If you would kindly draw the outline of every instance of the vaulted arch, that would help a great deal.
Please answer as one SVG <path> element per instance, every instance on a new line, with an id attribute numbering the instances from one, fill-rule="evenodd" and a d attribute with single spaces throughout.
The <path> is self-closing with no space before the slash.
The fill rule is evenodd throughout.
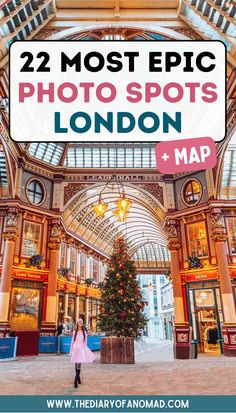
<path id="1" fill-rule="evenodd" d="M 114 242 L 117 236 L 124 235 L 127 239 L 132 254 L 143 244 L 151 240 L 158 245 L 166 246 L 166 236 L 162 226 L 165 215 L 165 209 L 155 197 L 150 194 L 138 185 L 130 184 L 125 184 L 124 189 L 127 197 L 132 202 L 126 222 L 121 222 L 113 215 L 116 208 L 116 202 L 120 197 L 119 191 L 116 184 L 105 188 L 102 193 L 102 199 L 108 206 L 108 210 L 103 218 L 99 218 L 94 211 L 92 207 L 98 202 L 99 195 L 104 186 L 100 184 L 95 184 L 92 186 L 88 186 L 73 197 L 65 206 L 63 215 L 65 226 L 72 232 L 76 234 L 81 239 L 107 254 L 111 253 Z"/>

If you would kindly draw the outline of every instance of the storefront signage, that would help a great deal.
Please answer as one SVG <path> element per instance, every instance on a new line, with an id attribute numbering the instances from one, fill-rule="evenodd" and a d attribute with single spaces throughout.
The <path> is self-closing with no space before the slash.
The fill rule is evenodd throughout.
<path id="1" fill-rule="evenodd" d="M 231 272 L 231 276 L 232 278 L 236 278 L 236 270 L 232 270 Z"/>
<path id="2" fill-rule="evenodd" d="M 72 285 L 68 285 L 68 292 L 75 293 L 76 293 L 76 286 Z"/>
<path id="3" fill-rule="evenodd" d="M 90 297 L 94 297 L 99 298 L 100 296 L 99 290 L 89 290 L 88 294 Z"/>
<path id="4" fill-rule="evenodd" d="M 141 175 L 128 175 L 118 174 L 117 172 L 117 176 L 119 180 L 119 181 L 136 182 L 143 182 L 141 181 L 150 182 L 162 181 L 162 177 L 160 174 L 154 175 L 148 174 L 147 176 Z M 70 175 L 69 181 L 74 181 L 91 182 L 105 182 L 110 181 L 110 175 L 109 174 L 105 175 Z"/>
<path id="5" fill-rule="evenodd" d="M 46 274 L 44 273 L 39 274 L 35 273 L 29 273 L 25 272 L 13 271 L 13 274 L 14 278 L 17 278 L 31 280 L 44 281 L 45 277 L 46 279 Z"/>
<path id="6" fill-rule="evenodd" d="M 85 295 L 86 293 L 86 291 L 87 287 L 85 286 L 81 286 L 80 284 L 79 289 L 79 294 Z"/>
<path id="7" fill-rule="evenodd" d="M 210 273 L 208 274 L 189 274 L 185 276 L 185 280 L 189 282 L 194 281 L 212 280 L 218 279 L 217 273 Z"/>

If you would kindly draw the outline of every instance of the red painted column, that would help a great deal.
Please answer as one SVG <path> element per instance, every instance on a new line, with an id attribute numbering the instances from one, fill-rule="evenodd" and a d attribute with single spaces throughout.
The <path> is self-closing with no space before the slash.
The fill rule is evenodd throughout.
<path id="1" fill-rule="evenodd" d="M 11 285 L 12 269 L 14 261 L 15 241 L 16 243 L 17 236 L 15 232 L 9 232 L 11 231 L 3 233 L 2 237 L 5 241 L 4 248 L 3 262 L 0 289 L 0 333 L 5 336 L 10 330 L 9 319 L 10 300 L 11 290 Z"/>
<path id="2" fill-rule="evenodd" d="M 177 225 L 168 222 L 165 228 L 167 233 L 168 241 L 168 249 L 170 250 L 171 258 L 171 274 L 173 287 L 174 305 L 174 324 L 173 328 L 174 332 L 174 357 L 178 359 L 187 359 L 191 357 L 191 329 L 188 323 L 186 323 L 185 319 L 184 302 L 182 286 L 180 273 L 179 256 L 179 251 L 181 247 L 178 236 Z"/>
<path id="3" fill-rule="evenodd" d="M 44 285 L 43 290 L 43 298 L 42 313 L 42 322 L 46 320 L 46 311 L 47 295 L 47 285 Z"/>
<path id="4" fill-rule="evenodd" d="M 76 294 L 75 309 L 75 319 L 78 320 L 79 318 L 79 302 L 80 298 L 79 293 L 79 289 L 77 286 L 76 290 Z"/>
<path id="5" fill-rule="evenodd" d="M 221 211 L 217 209 L 215 214 L 213 210 L 212 217 L 212 226 L 213 238 L 215 242 L 215 247 L 218 266 L 219 279 L 220 283 L 220 288 L 222 300 L 222 304 L 224 317 L 224 323 L 222 328 L 222 332 L 224 341 L 223 347 L 224 355 L 227 356 L 232 356 L 236 357 L 236 316 L 234 299 L 230 275 L 227 252 L 227 241 L 228 237 L 226 231 L 224 220 L 221 214 Z"/>
<path id="6" fill-rule="evenodd" d="M 182 289 L 180 272 L 179 265 L 179 253 L 180 245 L 178 241 L 178 239 L 170 239 L 169 242 L 168 247 L 170 251 L 171 257 L 171 272 L 173 288 L 174 303 L 174 307 L 175 323 L 180 324 L 185 323 L 184 310 L 184 305 Z"/>
<path id="7" fill-rule="evenodd" d="M 50 258 L 48 280 L 47 296 L 46 309 L 46 320 L 42 324 L 42 329 L 43 333 L 48 333 L 50 334 L 55 333 L 55 330 L 57 322 L 57 286 L 58 266 L 59 256 L 60 238 L 51 238 L 48 246 L 50 250 Z"/>
<path id="8" fill-rule="evenodd" d="M 188 308 L 187 301 L 186 285 L 187 284 L 182 284 L 182 292 L 184 305 L 184 309 L 185 321 L 188 322 L 189 322 Z"/>

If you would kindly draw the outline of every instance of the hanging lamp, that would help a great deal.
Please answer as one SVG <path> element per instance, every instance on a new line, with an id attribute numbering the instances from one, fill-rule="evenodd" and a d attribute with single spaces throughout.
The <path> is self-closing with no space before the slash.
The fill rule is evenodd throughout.
<path id="1" fill-rule="evenodd" d="M 109 180 L 102 189 L 99 195 L 99 197 L 98 202 L 94 205 L 92 207 L 94 211 L 97 215 L 99 218 L 103 218 L 108 208 L 108 203 L 105 203 L 102 199 L 102 194 L 107 187 L 112 186 L 112 190 L 114 190 L 114 184 L 118 185 L 117 186 L 118 192 L 120 197 L 116 202 L 117 209 L 113 213 L 120 222 L 125 222 L 128 215 L 128 212 L 132 204 L 132 202 L 127 198 L 126 197 L 123 184 L 119 181 L 116 174 L 114 173 Z"/>
<path id="2" fill-rule="evenodd" d="M 93 206 L 93 209 L 98 216 L 99 218 L 103 218 L 108 208 L 108 205 L 102 201 L 101 196 L 101 195 L 100 193 L 99 199 L 97 204 Z"/>

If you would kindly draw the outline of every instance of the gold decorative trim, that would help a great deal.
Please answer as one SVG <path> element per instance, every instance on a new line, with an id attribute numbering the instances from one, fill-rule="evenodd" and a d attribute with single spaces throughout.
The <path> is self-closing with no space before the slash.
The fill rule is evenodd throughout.
<path id="1" fill-rule="evenodd" d="M 227 241 L 228 237 L 229 236 L 225 233 L 216 233 L 212 235 L 212 239 L 216 242 L 223 242 Z"/>
<path id="2" fill-rule="evenodd" d="M 2 238 L 5 240 L 12 241 L 16 241 L 18 237 L 19 236 L 15 233 L 11 232 L 6 232 L 2 234 Z"/>
<path id="3" fill-rule="evenodd" d="M 60 246 L 60 241 L 54 240 L 56 241 L 50 241 L 48 244 L 49 249 L 54 250 L 59 250 Z"/>
<path id="4" fill-rule="evenodd" d="M 171 241 L 173 242 L 169 242 L 167 247 L 169 247 L 167 248 L 171 251 L 176 251 L 180 249 L 181 245 L 178 241 Z"/>

